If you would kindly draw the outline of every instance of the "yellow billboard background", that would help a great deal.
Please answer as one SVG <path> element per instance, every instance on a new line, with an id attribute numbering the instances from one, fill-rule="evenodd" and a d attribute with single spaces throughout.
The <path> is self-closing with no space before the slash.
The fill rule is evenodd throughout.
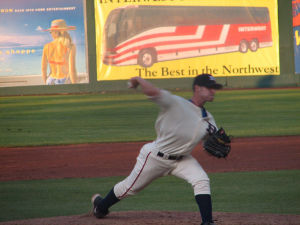
<path id="1" fill-rule="evenodd" d="M 156 1 L 152 0 L 146 1 L 136 2 L 121 0 L 110 1 L 104 0 L 95 0 L 95 17 L 96 35 L 97 69 L 97 81 L 112 80 L 121 80 L 128 79 L 133 76 L 140 76 L 144 78 L 155 79 L 180 78 L 187 77 L 193 77 L 201 73 L 209 73 L 217 77 L 228 76 L 271 75 L 280 75 L 279 60 L 279 44 L 277 4 L 276 0 L 196 0 L 192 1 L 186 0 L 174 0 Z M 192 6 L 234 6 L 257 7 L 268 7 L 270 16 L 273 42 L 272 47 L 260 48 L 255 52 L 248 51 L 246 54 L 238 52 L 225 53 L 213 55 L 159 62 L 148 68 L 145 68 L 138 65 L 118 66 L 107 65 L 102 62 L 103 46 L 103 33 L 105 22 L 110 12 L 114 9 L 130 5 L 169 5 Z"/>

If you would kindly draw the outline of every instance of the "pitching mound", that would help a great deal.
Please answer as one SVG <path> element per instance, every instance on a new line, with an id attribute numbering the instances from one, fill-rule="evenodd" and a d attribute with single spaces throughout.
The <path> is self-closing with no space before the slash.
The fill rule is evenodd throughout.
<path id="1" fill-rule="evenodd" d="M 49 218 L 35 219 L 19 221 L 13 221 L 4 223 L 0 223 L 2 225 L 50 225 L 48 224 L 55 225 L 151 225 L 149 224 L 158 225 L 199 225 L 200 216 L 199 213 L 193 212 L 163 212 L 149 211 L 133 212 L 113 212 L 107 217 L 103 219 L 97 219 L 89 215 L 66 216 Z M 259 214 L 235 213 L 218 213 L 214 213 L 215 222 L 219 225 L 299 225 L 300 215 L 289 215 L 267 214 Z"/>

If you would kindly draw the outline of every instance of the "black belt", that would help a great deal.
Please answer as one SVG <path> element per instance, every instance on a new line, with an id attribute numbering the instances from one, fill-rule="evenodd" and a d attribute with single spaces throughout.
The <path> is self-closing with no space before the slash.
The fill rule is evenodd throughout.
<path id="1" fill-rule="evenodd" d="M 157 156 L 161 157 L 165 159 L 172 160 L 180 160 L 185 156 L 181 155 L 168 155 L 161 152 L 159 152 L 158 151 Z"/>

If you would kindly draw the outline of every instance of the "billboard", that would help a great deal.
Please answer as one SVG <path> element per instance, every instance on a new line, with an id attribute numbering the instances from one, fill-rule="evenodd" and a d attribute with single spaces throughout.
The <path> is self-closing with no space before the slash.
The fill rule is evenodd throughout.
<path id="1" fill-rule="evenodd" d="M 13 86 L 47 85 L 64 84 L 85 83 L 89 82 L 87 67 L 87 47 L 86 36 L 85 13 L 85 0 L 29 0 L 25 1 L 21 0 L 0 1 L 0 87 Z"/>
<path id="2" fill-rule="evenodd" d="M 172 78 L 193 77 L 200 73 L 208 73 L 218 76 L 279 75 L 279 54 L 278 31 L 277 0 L 270 0 L 218 0 L 206 1 L 202 0 L 192 1 L 185 0 L 147 1 L 117 1 L 95 0 L 97 67 L 97 81 L 108 80 L 118 80 L 127 79 L 133 76 L 140 76 L 144 78 Z"/>

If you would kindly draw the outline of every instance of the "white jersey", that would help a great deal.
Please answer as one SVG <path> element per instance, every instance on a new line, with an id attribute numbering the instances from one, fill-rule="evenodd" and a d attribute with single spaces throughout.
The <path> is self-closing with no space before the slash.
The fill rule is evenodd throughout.
<path id="1" fill-rule="evenodd" d="M 196 159 L 190 154 L 193 149 L 207 134 L 207 128 L 211 125 L 215 126 L 215 122 L 211 114 L 206 111 L 207 116 L 202 116 L 202 109 L 198 107 L 188 100 L 172 94 L 165 90 L 161 90 L 159 96 L 150 98 L 160 106 L 160 111 L 155 126 L 157 134 L 156 140 L 143 146 L 139 154 L 134 168 L 127 178 L 115 185 L 114 191 L 118 199 L 122 199 L 129 195 L 133 195 L 143 189 L 154 180 L 159 177 L 169 175 L 173 175 L 183 179 L 192 185 L 195 195 L 202 194 L 210 194 L 210 190 L 209 179 L 206 173 Z M 166 159 L 158 154 L 160 152 L 164 155 L 185 156 L 179 160 L 172 160 Z"/>
<path id="2" fill-rule="evenodd" d="M 202 115 L 202 109 L 195 105 L 191 102 L 179 96 L 173 95 L 167 91 L 161 90 L 159 96 L 150 98 L 160 106 L 160 112 L 156 121 L 155 127 L 157 135 L 156 140 L 149 144 L 151 149 L 160 152 L 171 155 L 188 155 L 194 148 L 207 134 L 209 123 L 216 127 L 215 121 L 212 115 L 206 111 L 207 115 L 205 116 Z"/>

